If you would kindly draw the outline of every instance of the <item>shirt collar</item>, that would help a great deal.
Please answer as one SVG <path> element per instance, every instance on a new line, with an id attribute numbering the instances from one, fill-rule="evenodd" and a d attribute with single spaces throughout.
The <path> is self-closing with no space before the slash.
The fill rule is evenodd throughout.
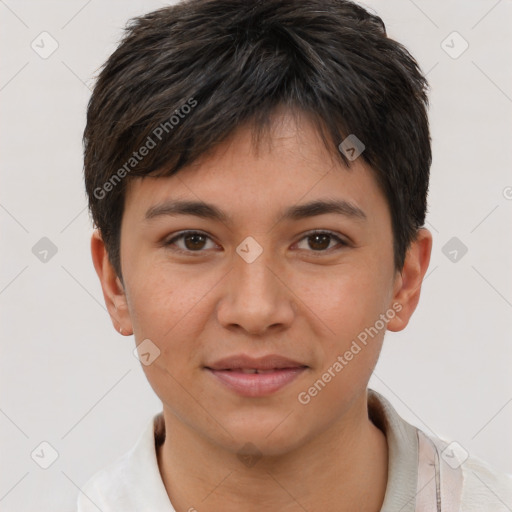
<path id="1" fill-rule="evenodd" d="M 401 418 L 388 400 L 374 390 L 368 389 L 368 410 L 371 421 L 385 434 L 388 447 L 388 478 L 384 500 L 380 512 L 414 512 L 417 489 L 418 467 L 418 439 L 417 428 L 411 425 Z"/>
<path id="2" fill-rule="evenodd" d="M 88 512 L 88 503 L 92 502 L 104 512 L 147 510 L 154 512 L 175 512 L 169 498 L 160 474 L 156 449 L 165 439 L 165 427 L 162 411 L 151 418 L 131 450 L 92 477 L 86 484 L 78 500 L 78 512 Z M 418 444 L 417 429 L 403 420 L 388 401 L 376 391 L 368 389 L 368 410 L 371 421 L 385 433 L 388 447 L 388 480 L 381 512 L 414 512 L 418 470 Z"/>

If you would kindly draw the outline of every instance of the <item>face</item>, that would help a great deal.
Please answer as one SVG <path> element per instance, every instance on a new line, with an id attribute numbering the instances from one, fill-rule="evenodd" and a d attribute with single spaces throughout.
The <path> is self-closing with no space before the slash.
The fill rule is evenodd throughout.
<path id="1" fill-rule="evenodd" d="M 365 389 L 379 355 L 386 325 L 398 312 L 395 299 L 400 281 L 393 265 L 393 241 L 389 207 L 372 174 L 360 157 L 348 168 L 331 156 L 306 118 L 297 125 L 287 113 L 276 115 L 271 141 L 256 152 L 252 144 L 250 126 L 240 128 L 230 140 L 172 177 L 133 179 L 128 188 L 121 232 L 121 256 L 126 306 L 123 328 L 133 330 L 137 345 L 146 340 L 149 365 L 142 365 L 150 384 L 163 403 L 165 415 L 196 434 L 234 452 L 248 441 L 265 454 L 282 454 L 329 430 L 337 430 L 360 420 Z M 177 201 L 199 203 L 185 210 L 176 206 Z M 251 373 L 251 366 L 262 373 Z"/>

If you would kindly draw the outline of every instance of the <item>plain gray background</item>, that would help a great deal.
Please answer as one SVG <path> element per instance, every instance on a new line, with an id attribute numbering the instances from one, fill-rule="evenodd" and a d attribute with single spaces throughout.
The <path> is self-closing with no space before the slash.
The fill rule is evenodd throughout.
<path id="1" fill-rule="evenodd" d="M 90 226 L 82 177 L 82 135 L 93 74 L 115 48 L 127 19 L 167 4 L 157 0 L 0 1 L 1 72 L 0 77 L 1 153 L 0 219 L 1 230 L 0 301 L 1 310 L 0 405 L 1 452 L 0 509 L 5 512 L 72 510 L 80 488 L 93 473 L 127 451 L 161 404 L 147 382 L 133 351 L 134 337 L 121 337 L 111 326 L 90 255 Z M 385 395 L 405 419 L 431 433 L 459 443 L 472 455 L 487 461 L 501 471 L 512 472 L 512 385 L 510 332 L 512 327 L 512 160 L 511 149 L 512 132 L 511 1 L 390 0 L 365 2 L 384 19 L 389 35 L 405 44 L 428 75 L 431 86 L 431 127 L 434 153 L 427 224 L 434 236 L 434 248 L 418 309 L 405 332 L 387 334 L 382 355 L 370 385 Z M 31 456 L 32 452 L 51 456 L 51 448 L 40 443 L 48 442 L 59 456 L 47 470 L 40 467 Z M 56 248 L 41 262 L 41 238 L 47 237 Z M 52 50 L 52 44 L 59 44 L 55 52 L 43 59 L 39 53 Z"/>

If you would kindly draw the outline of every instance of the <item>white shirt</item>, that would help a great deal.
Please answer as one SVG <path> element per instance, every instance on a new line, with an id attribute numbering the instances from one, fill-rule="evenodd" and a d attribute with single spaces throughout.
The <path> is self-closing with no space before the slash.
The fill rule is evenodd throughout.
<path id="1" fill-rule="evenodd" d="M 388 480 L 381 512 L 512 512 L 512 475 L 498 474 L 489 466 L 478 459 L 469 457 L 457 443 L 449 443 L 426 434 L 401 418 L 392 406 L 381 394 L 368 389 L 368 407 L 370 418 L 386 435 L 388 447 Z M 161 443 L 165 437 L 162 412 L 152 417 L 131 450 L 93 475 L 82 488 L 77 500 L 77 512 L 175 512 L 167 493 L 159 471 L 155 443 Z"/>

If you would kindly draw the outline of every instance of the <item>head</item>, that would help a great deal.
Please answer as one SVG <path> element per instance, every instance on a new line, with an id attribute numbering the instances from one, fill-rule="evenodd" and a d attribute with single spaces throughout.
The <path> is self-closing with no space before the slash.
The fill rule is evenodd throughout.
<path id="1" fill-rule="evenodd" d="M 128 25 L 125 37 L 101 70 L 88 107 L 84 136 L 85 180 L 95 230 L 91 250 L 112 322 L 126 334 L 135 334 L 137 344 L 148 338 L 160 355 L 143 370 L 168 412 L 197 432 L 233 447 L 250 438 L 270 453 L 296 445 L 347 416 L 353 402 L 362 395 L 378 358 L 385 330 L 403 330 L 416 307 L 431 248 L 431 235 L 424 229 L 431 154 L 427 114 L 427 83 L 408 50 L 388 37 L 381 19 L 351 2 L 336 0 L 294 1 L 189 0 L 136 18 Z M 279 392 L 263 397 L 242 397 L 213 381 L 208 369 L 215 361 L 240 352 L 256 357 L 275 353 L 299 362 L 307 369 Z M 272 438 L 259 438 L 253 425 L 272 427 L 286 414 L 292 401 L 299 412 Z M 221 428 L 205 414 L 204 405 L 213 403 L 225 423 Z M 341 370 L 334 363 L 348 351 L 353 354 Z M 307 392 L 315 381 L 317 391 Z"/>

